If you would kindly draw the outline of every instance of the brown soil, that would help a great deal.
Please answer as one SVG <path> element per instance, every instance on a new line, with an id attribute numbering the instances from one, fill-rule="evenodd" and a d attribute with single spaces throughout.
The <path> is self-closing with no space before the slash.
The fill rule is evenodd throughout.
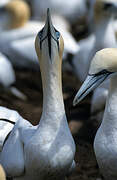
<path id="1" fill-rule="evenodd" d="M 78 81 L 71 72 L 64 72 L 63 75 L 63 89 L 64 97 L 66 112 L 68 120 L 70 123 L 70 127 L 74 136 L 75 141 L 76 145 L 76 153 L 75 158 L 77 165 L 76 171 L 67 179 L 72 180 L 95 180 L 100 177 L 99 169 L 98 168 L 93 150 L 93 141 L 96 130 L 96 128 L 94 124 L 89 121 L 90 113 L 90 96 L 87 98 L 79 105 L 75 107 L 72 106 L 72 102 L 77 90 L 80 86 L 80 84 Z M 13 109 L 17 110 L 22 116 L 30 121 L 34 125 L 38 123 L 41 115 L 42 109 L 42 90 L 40 73 L 39 72 L 17 71 L 16 73 L 17 77 L 17 81 L 16 86 L 23 92 L 27 95 L 28 99 L 26 102 L 20 100 L 15 98 L 14 96 L 3 93 L 0 97 L 0 105 L 3 106 Z"/>

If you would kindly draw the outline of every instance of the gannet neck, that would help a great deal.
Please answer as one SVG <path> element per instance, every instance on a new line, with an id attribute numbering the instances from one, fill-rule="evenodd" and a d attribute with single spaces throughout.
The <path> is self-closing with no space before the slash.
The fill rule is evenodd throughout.
<path id="1" fill-rule="evenodd" d="M 106 129 L 109 128 L 109 131 L 105 131 L 109 133 L 113 132 L 111 133 L 115 132 L 113 131 L 117 129 L 117 84 L 116 86 L 117 79 L 117 75 L 116 75 L 112 77 L 110 81 L 110 85 L 108 98 L 106 104 L 105 111 L 102 124 Z"/>
<path id="2" fill-rule="evenodd" d="M 113 25 L 113 17 L 109 17 L 111 18 L 102 19 L 100 22 L 100 23 L 95 24 L 95 31 L 96 43 L 98 46 L 103 48 L 103 47 L 107 48 L 108 47 L 112 47 L 110 48 L 115 47 L 116 47 L 116 41 Z"/>
<path id="3" fill-rule="evenodd" d="M 48 59 L 48 65 L 44 65 L 42 70 L 42 67 L 41 70 L 42 77 L 43 91 L 43 111 L 42 116 L 46 116 L 44 115 L 47 114 L 52 117 L 54 113 L 55 114 L 56 112 L 56 116 L 59 116 L 65 114 L 63 99 L 62 91 L 61 68 L 61 61 L 58 57 L 56 60 L 54 59 L 51 60 L 56 63 L 51 64 L 50 59 Z M 40 62 L 44 62 L 43 60 Z M 42 118 L 45 119 L 46 121 L 46 118 Z M 45 71 L 44 69 L 45 67 Z M 61 120 L 60 118 L 59 120 Z M 41 68 L 41 65 L 40 66 Z M 48 67 L 49 66 L 51 67 Z"/>

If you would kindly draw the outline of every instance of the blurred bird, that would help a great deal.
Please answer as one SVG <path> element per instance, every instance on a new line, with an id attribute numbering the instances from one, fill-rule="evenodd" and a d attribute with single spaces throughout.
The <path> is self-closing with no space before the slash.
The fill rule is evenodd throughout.
<path id="1" fill-rule="evenodd" d="M 42 75 L 43 93 L 44 93 L 43 100 L 43 112 L 39 124 L 36 126 L 34 126 L 15 112 L 13 118 L 16 122 L 12 131 L 6 140 L 2 147 L 2 150 L 0 154 L 0 162 L 4 168 L 7 175 L 8 176 L 15 178 L 15 180 L 29 180 L 27 179 L 34 180 L 50 180 L 64 180 L 67 175 L 72 172 L 75 167 L 74 155 L 75 153 L 75 145 L 70 131 L 68 125 L 65 113 L 62 91 L 61 72 L 62 56 L 64 45 L 62 37 L 58 30 L 54 28 L 51 19 L 49 10 L 48 9 L 46 23 L 42 30 L 37 34 L 35 42 L 35 46 L 37 54 L 39 58 L 41 75 Z M 9 123 L 9 118 L 7 120 L 9 124 L 12 120 L 12 117 Z M 5 116 L 0 116 L 3 118 Z"/>
<path id="2" fill-rule="evenodd" d="M 42 22 L 31 21 L 27 21 L 28 18 L 30 13 L 29 14 L 29 9 L 23 1 L 19 0 L 14 0 L 10 2 L 5 6 L 6 14 L 3 10 L 0 15 L 2 17 L 6 16 L 4 17 L 8 20 L 0 22 L 0 26 L 2 30 L 5 27 L 4 22 L 5 22 L 6 26 L 8 27 L 4 29 L 5 30 L 0 33 L 0 51 L 2 52 L 9 57 L 14 66 L 18 68 L 23 68 L 34 69 L 39 70 L 39 66 L 37 57 L 35 51 L 34 46 L 34 42 L 37 32 L 37 30 L 41 29 L 44 23 Z M 69 31 L 69 25 L 65 19 L 59 16 L 55 15 L 53 19 L 54 23 L 59 30 L 62 34 L 65 42 L 64 59 L 66 59 L 68 53 L 72 54 L 76 54 L 76 53 L 79 49 L 79 47 L 77 43 L 70 32 Z M 17 19 L 15 21 L 12 17 L 13 11 L 17 14 L 18 11 L 18 15 L 16 15 L 16 19 L 21 13 L 20 23 Z M 24 8 L 19 7 L 23 6 L 24 4 L 25 13 L 24 13 L 20 10 Z M 16 29 L 15 27 L 18 27 L 19 24 L 19 28 Z M 24 19 L 23 21 L 23 17 L 24 15 Z M 9 30 L 7 29 L 12 28 Z M 25 25 L 24 23 L 25 20 Z M 8 23 L 10 22 L 11 24 Z"/>
<path id="3" fill-rule="evenodd" d="M 103 119 L 101 124 L 97 132 L 94 142 L 94 148 L 97 161 L 100 169 L 103 175 L 105 180 L 116 180 L 117 178 L 117 165 L 116 167 L 117 161 L 117 155 L 116 157 L 117 151 L 117 130 L 116 132 L 117 126 L 117 83 L 116 85 L 117 79 L 117 48 L 107 48 L 97 52 L 92 61 L 90 66 L 88 75 L 86 79 L 77 94 L 75 98 L 73 103 L 75 105 L 83 99 L 88 94 L 94 89 L 100 85 L 103 81 L 109 78 L 111 79 L 110 81 L 110 85 L 108 97 L 106 103 L 105 111 Z"/>
<path id="4" fill-rule="evenodd" d="M 28 20 L 30 16 L 30 10 L 28 6 L 24 1 L 20 0 L 12 0 L 7 3 L 5 3 L 5 5 L 1 7 L 0 8 L 0 15 L 1 19 L 0 24 L 0 32 L 6 30 L 14 29 L 16 28 L 23 27 Z"/>
<path id="5" fill-rule="evenodd" d="M 80 81 L 84 81 L 84 80 L 86 77 L 88 70 L 90 62 L 93 56 L 98 50 L 108 47 L 117 47 L 117 44 L 114 31 L 113 24 L 113 19 L 114 21 L 113 14 L 114 16 L 117 12 L 117 1 L 115 0 L 96 0 L 94 7 L 94 23 L 95 21 L 94 33 L 92 34 L 87 38 L 79 42 L 80 50 L 76 56 L 74 57 L 72 62 L 73 64 L 73 70 L 77 76 L 80 80 Z M 94 114 L 104 110 L 105 102 L 108 90 L 108 82 L 106 83 L 100 87 L 99 88 L 101 89 L 94 91 L 94 92 L 91 104 L 91 113 Z M 100 92 L 100 96 L 98 93 L 96 92 Z M 97 100 L 98 98 L 98 102 Z"/>
<path id="6" fill-rule="evenodd" d="M 1 92 L 4 91 L 12 93 L 12 94 L 18 98 L 23 99 L 21 100 L 25 100 L 27 99 L 26 96 L 15 87 L 15 83 L 16 79 L 15 77 L 15 73 L 13 69 L 12 65 L 6 56 L 4 56 L 1 52 L 0 54 L 0 90 Z"/>

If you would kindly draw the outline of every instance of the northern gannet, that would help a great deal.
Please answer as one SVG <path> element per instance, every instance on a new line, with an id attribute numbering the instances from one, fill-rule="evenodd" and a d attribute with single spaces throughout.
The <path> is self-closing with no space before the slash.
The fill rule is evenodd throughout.
<path id="1" fill-rule="evenodd" d="M 5 173 L 1 165 L 0 166 L 0 180 L 6 180 L 5 175 Z"/>
<path id="2" fill-rule="evenodd" d="M 116 167 L 117 161 L 117 83 L 116 85 L 117 79 L 117 48 L 107 48 L 97 52 L 92 61 L 90 66 L 89 73 L 86 79 L 77 94 L 73 102 L 75 106 L 78 102 L 79 102 L 88 94 L 94 89 L 100 85 L 103 81 L 109 78 L 111 78 L 109 92 L 107 100 L 103 119 L 101 124 L 97 132 L 94 142 L 94 148 L 97 161 L 100 169 L 105 179 L 106 180 L 116 180 L 117 178 L 117 165 Z"/>
<path id="3" fill-rule="evenodd" d="M 52 23 L 49 10 L 48 9 L 46 23 L 43 29 L 37 34 L 35 42 L 35 46 L 37 54 L 39 58 L 41 74 L 42 75 L 43 93 L 43 110 L 41 118 L 39 124 L 36 126 L 34 126 L 27 121 L 20 117 L 6 141 L 4 145 L 0 154 L 0 162 L 5 170 L 7 176 L 13 177 L 16 180 L 54 180 L 58 180 L 63 179 L 72 171 L 75 166 L 74 156 L 75 152 L 75 145 L 70 131 L 68 125 L 65 113 L 62 91 L 61 72 L 62 56 L 64 45 L 62 37 L 60 33 L 53 27 Z"/>
<path id="4" fill-rule="evenodd" d="M 117 47 L 117 44 L 113 26 L 113 22 L 114 20 L 113 15 L 117 13 L 117 1 L 115 0 L 96 0 L 95 4 L 94 5 L 94 23 L 95 21 L 94 29 L 94 33 L 93 33 L 87 38 L 79 42 L 80 50 L 76 56 L 75 55 L 72 62 L 73 64 L 73 70 L 82 83 L 82 81 L 85 79 L 87 74 L 90 62 L 90 61 L 94 55 L 97 51 L 102 49 L 105 48 Z M 91 104 L 91 113 L 94 114 L 104 110 L 105 101 L 108 93 L 108 82 L 106 82 L 98 89 L 94 91 Z M 97 96 L 97 95 L 100 91 L 100 96 Z M 97 100 L 98 98 L 98 102 Z"/>
<path id="5" fill-rule="evenodd" d="M 0 54 L 0 90 L 1 92 L 4 91 L 12 93 L 13 95 L 23 100 L 26 100 L 27 98 L 26 96 L 15 87 L 15 83 L 16 79 L 14 70 L 11 63 L 7 57 L 1 53 Z"/>
<path id="6" fill-rule="evenodd" d="M 44 24 L 44 22 L 35 21 L 27 20 L 29 17 L 30 12 L 29 11 L 29 7 L 21 0 L 12 0 L 5 6 L 4 7 L 5 11 L 0 12 L 0 17 L 5 20 L 1 21 L 0 22 L 0 51 L 2 52 L 9 57 L 14 66 L 18 68 L 26 68 L 30 69 L 39 70 L 39 65 L 36 53 L 35 52 L 34 43 L 37 32 L 39 29 L 40 31 Z M 75 55 L 79 49 L 79 47 L 76 41 L 72 35 L 69 30 L 69 23 L 63 18 L 59 16 L 54 15 L 54 21 L 53 21 L 56 28 L 58 28 L 62 35 L 64 39 L 65 44 L 64 53 L 64 59 L 66 59 L 68 53 Z M 16 18 L 15 22 L 12 16 L 16 16 L 17 20 Z M 25 9 L 25 13 L 22 12 L 21 9 Z M 20 23 L 18 19 L 21 15 L 20 21 Z M 14 28 L 18 26 L 19 24 L 19 28 Z M 23 6 L 23 8 L 19 7 Z"/>
<path id="7" fill-rule="evenodd" d="M 5 5 L 1 7 L 0 8 L 0 15 L 1 19 L 0 24 L 0 32 L 5 30 L 16 29 L 16 28 L 23 27 L 24 25 L 28 20 L 30 16 L 30 10 L 28 6 L 24 1 L 20 0 L 13 0 L 9 1 L 7 2 L 9 3 L 5 3 Z M 21 12 L 22 9 L 22 14 Z"/>

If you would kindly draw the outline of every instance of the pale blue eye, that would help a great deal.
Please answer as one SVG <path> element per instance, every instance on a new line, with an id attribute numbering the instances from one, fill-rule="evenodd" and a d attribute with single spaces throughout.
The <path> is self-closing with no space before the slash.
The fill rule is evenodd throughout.
<path id="1" fill-rule="evenodd" d="M 60 38 L 60 34 L 57 30 L 56 32 L 56 36 L 58 40 Z"/>

